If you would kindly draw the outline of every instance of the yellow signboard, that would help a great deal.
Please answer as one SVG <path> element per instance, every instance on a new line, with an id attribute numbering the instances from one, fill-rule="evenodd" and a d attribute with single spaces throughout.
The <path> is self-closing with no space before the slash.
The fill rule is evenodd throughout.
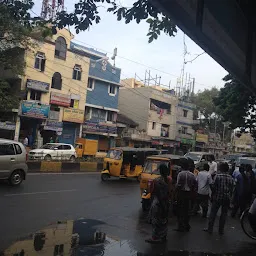
<path id="1" fill-rule="evenodd" d="M 79 107 L 79 100 L 74 100 L 74 104 L 73 108 L 78 109 Z"/>
<path id="2" fill-rule="evenodd" d="M 196 136 L 196 141 L 199 142 L 208 143 L 208 135 L 204 134 L 197 133 Z"/>
<path id="3" fill-rule="evenodd" d="M 63 115 L 63 121 L 78 123 L 83 123 L 84 121 L 84 112 L 83 110 L 68 108 L 64 108 Z"/>

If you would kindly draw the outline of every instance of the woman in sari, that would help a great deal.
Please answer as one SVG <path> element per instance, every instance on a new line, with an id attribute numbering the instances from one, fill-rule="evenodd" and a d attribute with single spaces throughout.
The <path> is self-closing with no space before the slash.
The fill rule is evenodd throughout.
<path id="1" fill-rule="evenodd" d="M 165 242 L 167 238 L 168 224 L 169 203 L 172 185 L 172 180 L 169 176 L 170 172 L 169 168 L 164 164 L 161 164 L 159 167 L 160 174 L 161 176 L 153 180 L 152 187 L 151 185 L 152 202 L 150 212 L 151 216 L 152 228 L 152 238 L 145 240 L 146 242 L 151 243 L 160 243 Z"/>

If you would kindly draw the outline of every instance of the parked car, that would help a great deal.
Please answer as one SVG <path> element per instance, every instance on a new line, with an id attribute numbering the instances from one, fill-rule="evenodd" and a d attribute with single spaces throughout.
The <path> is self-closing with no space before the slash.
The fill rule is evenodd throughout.
<path id="1" fill-rule="evenodd" d="M 11 185 L 16 186 L 21 184 L 26 178 L 28 167 L 26 163 L 27 157 L 27 153 L 25 148 L 22 143 L 17 142 L 12 140 L 0 139 L 0 179 L 4 180 L 8 180 Z"/>
<path id="2" fill-rule="evenodd" d="M 69 160 L 73 162 L 76 160 L 77 156 L 75 148 L 70 144 L 58 143 L 47 143 L 40 148 L 38 149 L 31 150 L 28 155 L 29 160 L 44 160 L 48 161 L 53 160 Z"/>

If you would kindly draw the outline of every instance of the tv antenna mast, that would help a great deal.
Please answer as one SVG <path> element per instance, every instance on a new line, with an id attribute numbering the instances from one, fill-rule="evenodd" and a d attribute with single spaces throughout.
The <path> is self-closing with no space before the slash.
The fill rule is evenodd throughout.
<path id="1" fill-rule="evenodd" d="M 53 19 L 56 15 L 57 12 L 65 10 L 64 9 L 64 0 L 43 0 L 42 3 L 41 14 L 41 18 L 48 20 L 49 19 Z"/>

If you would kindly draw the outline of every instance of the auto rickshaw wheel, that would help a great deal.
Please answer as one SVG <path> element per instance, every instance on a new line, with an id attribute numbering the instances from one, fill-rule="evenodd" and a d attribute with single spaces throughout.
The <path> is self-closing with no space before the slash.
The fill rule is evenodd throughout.
<path id="1" fill-rule="evenodd" d="M 110 178 L 109 174 L 105 173 L 101 174 L 101 180 L 105 182 L 106 181 Z"/>

